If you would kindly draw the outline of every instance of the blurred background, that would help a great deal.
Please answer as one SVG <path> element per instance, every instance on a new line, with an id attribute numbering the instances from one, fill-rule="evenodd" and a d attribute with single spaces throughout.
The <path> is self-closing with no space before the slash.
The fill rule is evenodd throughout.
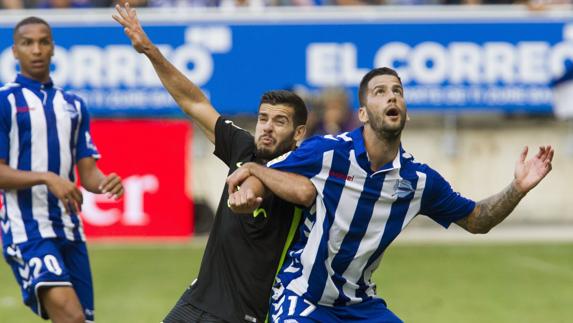
<path id="1" fill-rule="evenodd" d="M 336 134 L 356 127 L 357 87 L 362 76 L 373 67 L 391 66 L 402 76 L 410 119 L 403 136 L 404 149 L 442 173 L 457 191 L 477 201 L 503 189 L 512 179 L 515 162 L 524 146 L 529 146 L 531 155 L 542 145 L 551 144 L 556 150 L 552 173 L 526 197 L 509 218 L 486 236 L 473 236 L 453 227 L 447 232 L 422 216 L 413 222 L 390 251 L 375 278 L 391 307 L 408 322 L 569 322 L 573 314 L 573 205 L 568 203 L 573 177 L 573 5 L 571 1 L 315 0 L 134 0 L 143 27 L 167 58 L 203 89 L 219 112 L 253 132 L 260 95 L 269 89 L 290 89 L 299 92 L 311 110 L 309 125 L 311 134 Z M 104 0 L 0 0 L 0 84 L 12 81 L 19 69 L 11 54 L 12 28 L 20 19 L 35 14 L 51 23 L 56 44 L 52 75 L 56 85 L 73 91 L 85 98 L 92 116 L 92 134 L 102 155 L 101 169 L 123 176 L 126 196 L 118 202 L 84 192 L 83 221 L 91 250 L 99 322 L 159 322 L 195 276 L 227 173 L 227 167 L 212 154 L 213 146 L 181 112 L 160 83 L 147 59 L 133 50 L 120 27 L 111 18 L 113 2 Z M 0 265 L 0 322 L 30 322 L 36 320 L 22 304 L 7 265 Z"/>

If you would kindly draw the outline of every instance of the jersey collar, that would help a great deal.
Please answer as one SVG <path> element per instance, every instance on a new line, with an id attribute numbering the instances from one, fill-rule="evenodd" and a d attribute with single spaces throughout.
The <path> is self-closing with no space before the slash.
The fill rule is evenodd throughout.
<path id="1" fill-rule="evenodd" d="M 393 161 L 387 163 L 374 172 L 371 170 L 371 166 L 364 142 L 363 133 L 364 127 L 362 126 L 350 132 L 349 136 L 352 140 L 355 152 L 356 158 L 361 167 L 365 170 L 371 175 L 375 175 L 379 173 L 383 173 L 388 172 L 392 170 L 397 170 L 401 168 L 402 161 L 401 160 L 401 156 L 406 156 L 407 154 L 402 147 L 401 143 L 400 146 L 399 152 L 396 156 Z"/>
<path id="2" fill-rule="evenodd" d="M 18 74 L 16 78 L 15 83 L 21 84 L 25 87 L 34 89 L 38 90 L 47 89 L 53 88 L 54 85 L 52 79 L 50 78 L 48 82 L 44 83 L 35 80 L 27 77 L 21 74 Z"/>

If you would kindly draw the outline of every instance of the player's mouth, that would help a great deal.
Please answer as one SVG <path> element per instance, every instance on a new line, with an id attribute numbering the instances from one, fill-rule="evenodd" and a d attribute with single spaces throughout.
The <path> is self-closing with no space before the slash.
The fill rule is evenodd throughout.
<path id="1" fill-rule="evenodd" d="M 389 117 L 392 119 L 398 119 L 400 116 L 400 110 L 396 107 L 389 107 L 385 112 L 385 116 Z"/>
<path id="2" fill-rule="evenodd" d="M 43 60 L 35 60 L 31 61 L 31 66 L 34 68 L 42 68 L 46 66 L 46 62 Z"/>
<path id="3" fill-rule="evenodd" d="M 261 136 L 259 140 L 260 143 L 264 145 L 270 145 L 274 144 L 274 139 L 272 137 L 268 136 Z"/>

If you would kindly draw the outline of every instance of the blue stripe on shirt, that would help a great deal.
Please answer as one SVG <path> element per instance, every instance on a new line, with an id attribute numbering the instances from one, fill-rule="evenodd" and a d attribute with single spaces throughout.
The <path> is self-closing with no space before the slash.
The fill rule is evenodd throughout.
<path id="1" fill-rule="evenodd" d="M 49 90 L 47 94 L 47 98 L 44 107 L 44 113 L 46 121 L 47 139 L 48 171 L 49 171 L 59 176 L 60 166 L 60 145 L 58 136 L 57 121 L 54 109 L 53 103 L 55 91 Z M 61 217 L 62 213 L 58 204 L 59 202 L 58 198 L 50 191 L 48 191 L 48 198 L 49 220 L 52 221 L 52 227 L 57 236 L 64 237 L 65 235 L 63 228 L 63 223 Z"/>
<path id="2" fill-rule="evenodd" d="M 400 167 L 400 175 L 401 179 L 407 179 L 411 184 L 414 190 L 409 194 L 403 197 L 399 196 L 393 204 L 392 204 L 389 217 L 386 224 L 382 238 L 376 250 L 369 259 L 359 280 L 359 288 L 356 296 L 362 298 L 363 302 L 369 298 L 366 293 L 367 287 L 364 277 L 366 271 L 382 254 L 390 244 L 400 233 L 402 229 L 406 215 L 417 188 L 418 180 L 418 176 L 414 168 L 406 167 Z M 406 166 L 406 162 L 402 162 L 402 166 Z"/>
<path id="3" fill-rule="evenodd" d="M 362 240 L 366 233 L 370 221 L 373 215 L 373 210 L 381 191 L 384 182 L 385 174 L 383 173 L 372 176 L 367 176 L 355 211 L 348 232 L 344 238 L 339 251 L 335 257 L 332 264 L 335 274 L 332 279 L 339 292 L 339 296 L 334 304 L 335 306 L 344 305 L 351 300 L 343 293 L 343 287 L 346 282 L 342 275 L 354 259 Z"/>
<path id="4" fill-rule="evenodd" d="M 344 186 L 344 179 L 329 175 L 323 190 L 325 209 L 328 210 L 325 216 L 323 227 L 323 232 L 317 254 L 325 259 L 328 254 L 329 230 L 334 220 L 335 214 Z M 320 283 L 310 285 L 307 294 L 316 302 L 321 299 L 327 279 L 327 271 L 324 262 L 319 261 L 314 264 L 309 277 L 309 281 L 315 281 Z M 335 150 L 330 171 L 339 174 L 347 174 L 350 166 L 349 156 L 347 150 Z"/>

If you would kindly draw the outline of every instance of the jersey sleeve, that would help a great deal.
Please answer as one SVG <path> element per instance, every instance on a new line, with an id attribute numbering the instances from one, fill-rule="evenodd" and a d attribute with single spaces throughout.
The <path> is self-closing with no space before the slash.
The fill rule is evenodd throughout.
<path id="1" fill-rule="evenodd" d="M 427 186 L 422 196 L 421 213 L 429 217 L 439 224 L 446 228 L 452 223 L 469 215 L 475 207 L 475 202 L 462 196 L 458 192 L 454 192 L 450 184 L 437 172 L 428 167 L 427 180 Z"/>
<path id="2" fill-rule="evenodd" d="M 86 157 L 92 157 L 97 160 L 101 157 L 101 156 L 94 142 L 90 132 L 90 117 L 84 102 L 80 99 L 75 99 L 80 102 L 81 116 L 76 147 L 76 162 Z"/>
<path id="3" fill-rule="evenodd" d="M 252 147 L 254 144 L 254 138 L 249 132 L 235 125 L 233 122 L 222 117 L 219 117 L 215 126 L 215 149 L 214 154 L 226 164 L 230 167 L 230 163 L 238 157 L 237 154 L 244 152 L 246 147 Z"/>
<path id="4" fill-rule="evenodd" d="M 294 151 L 288 152 L 268 162 L 267 166 L 274 169 L 290 172 L 302 175 L 308 178 L 314 177 L 322 168 L 322 157 L 325 146 L 329 146 L 327 140 L 321 137 L 313 137 L 306 140 L 296 149 Z"/>
<path id="5" fill-rule="evenodd" d="M 8 162 L 9 153 L 10 147 L 10 140 L 9 135 L 11 127 L 11 108 L 9 103 L 5 96 L 1 96 L 0 99 L 0 158 Z"/>

